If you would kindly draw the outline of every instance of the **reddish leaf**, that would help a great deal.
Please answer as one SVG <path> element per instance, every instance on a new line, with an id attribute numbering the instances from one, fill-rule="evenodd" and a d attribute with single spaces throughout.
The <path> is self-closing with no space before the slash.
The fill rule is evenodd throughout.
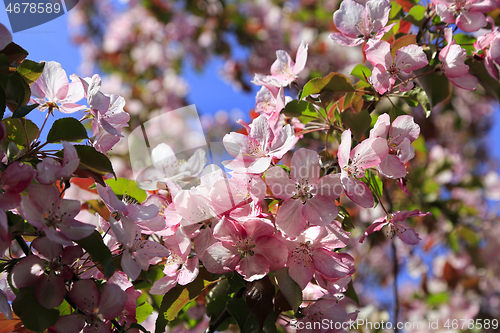
<path id="1" fill-rule="evenodd" d="M 397 2 L 402 8 L 405 12 L 409 12 L 410 9 L 416 4 L 408 0 L 396 0 L 396 4 Z"/>

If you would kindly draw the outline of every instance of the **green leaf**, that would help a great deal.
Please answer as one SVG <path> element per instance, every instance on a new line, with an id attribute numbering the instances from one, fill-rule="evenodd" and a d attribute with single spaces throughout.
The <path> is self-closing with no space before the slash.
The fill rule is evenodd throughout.
<path id="1" fill-rule="evenodd" d="M 392 105 L 392 106 L 389 112 L 390 118 L 392 123 L 398 116 L 404 115 L 407 115 L 407 113 L 402 109 L 395 105 Z"/>
<path id="2" fill-rule="evenodd" d="M 111 163 L 107 156 L 97 151 L 94 147 L 82 145 L 74 145 L 79 157 L 81 166 L 102 175 L 109 173 L 113 174 L 116 179 L 116 175 L 114 171 Z"/>
<path id="3" fill-rule="evenodd" d="M 474 50 L 474 46 L 472 45 L 476 42 L 476 37 L 473 36 L 468 34 L 463 33 L 453 34 L 453 38 L 457 44 L 458 44 L 468 52 L 466 53 L 470 56 Z"/>
<path id="4" fill-rule="evenodd" d="M 6 107 L 6 98 L 5 93 L 3 89 L 0 89 L 0 119 L 3 119 Z"/>
<path id="5" fill-rule="evenodd" d="M 345 291 L 345 296 L 351 299 L 356 302 L 356 303 L 359 307 L 359 298 L 354 288 L 352 280 L 351 280 L 348 285 L 348 288 L 346 292 Z"/>
<path id="6" fill-rule="evenodd" d="M 306 83 L 304 87 L 302 96 L 308 96 L 312 94 L 317 94 L 326 91 L 334 92 L 336 94 L 344 94 L 350 92 L 354 92 L 355 90 L 350 81 L 346 76 L 338 73 L 333 72 L 326 76 L 327 77 L 313 79 Z"/>
<path id="7" fill-rule="evenodd" d="M 115 194 L 120 195 L 124 195 L 126 194 L 132 197 L 141 203 L 146 200 L 148 194 L 144 190 L 138 187 L 135 181 L 124 178 L 120 178 L 116 179 L 108 179 L 105 181 L 111 188 Z"/>
<path id="8" fill-rule="evenodd" d="M 287 103 L 283 111 L 282 111 L 286 116 L 291 117 L 295 117 L 300 118 L 298 117 L 304 116 L 313 118 L 317 118 L 318 116 L 317 112 L 316 112 L 314 107 L 311 103 L 304 101 L 292 101 L 288 103 Z"/>
<path id="9" fill-rule="evenodd" d="M 272 281 L 277 285 L 281 292 L 288 302 L 295 313 L 299 307 L 302 302 L 302 290 L 298 284 L 289 276 L 287 267 L 275 271 L 272 277 Z"/>
<path id="10" fill-rule="evenodd" d="M 100 233 L 98 231 L 94 231 L 92 234 L 80 240 L 76 241 L 79 245 L 83 247 L 89 254 L 94 262 L 99 263 L 103 270 L 105 277 L 111 276 L 115 271 L 115 265 L 111 253 L 109 249 L 104 243 Z"/>
<path id="11" fill-rule="evenodd" d="M 422 107 L 427 118 L 428 117 L 429 117 L 431 113 L 431 108 L 432 110 L 427 94 L 421 87 L 417 86 L 416 86 L 411 90 L 403 93 L 402 97 L 408 97 L 416 102 L 418 102 Z"/>
<path id="12" fill-rule="evenodd" d="M 360 141 L 364 134 L 366 130 L 370 128 L 371 122 L 371 117 L 366 109 L 362 110 L 358 113 L 354 112 L 348 109 L 343 112 L 341 116 L 342 120 L 342 123 L 346 128 L 351 129 L 352 133 L 356 140 Z"/>
<path id="13" fill-rule="evenodd" d="M 140 323 L 147 319 L 153 312 L 153 308 L 150 304 L 146 302 L 141 302 L 143 303 L 139 303 L 136 309 L 136 318 L 138 323 Z M 148 295 L 145 293 L 143 293 L 143 295 Z"/>
<path id="14" fill-rule="evenodd" d="M 452 88 L 451 84 L 445 75 L 439 75 L 434 72 L 432 72 L 423 76 L 418 79 L 422 87 L 427 94 L 431 107 L 433 107 L 442 102 L 451 98 Z M 433 67 L 427 66 L 422 69 L 415 71 L 415 74 L 418 75 L 431 71 Z"/>
<path id="15" fill-rule="evenodd" d="M 17 68 L 16 70 L 19 74 L 26 82 L 27 84 L 31 84 L 37 80 L 40 76 L 42 74 L 45 63 L 39 63 L 29 60 L 24 60 Z"/>
<path id="16" fill-rule="evenodd" d="M 42 332 L 46 329 L 55 324 L 59 316 L 59 311 L 56 309 L 48 309 L 39 304 L 36 298 L 35 289 L 35 285 L 28 287 L 19 289 L 19 293 L 16 298 L 11 304 L 16 315 L 20 317 L 25 327 L 31 331 Z"/>
<path id="17" fill-rule="evenodd" d="M 68 315 L 72 314 L 73 310 L 70 304 L 65 300 L 63 300 L 63 302 L 59 305 L 58 309 L 60 317 L 61 316 Z"/>
<path id="18" fill-rule="evenodd" d="M 365 66 L 361 64 L 357 64 L 353 69 L 350 74 L 361 80 L 365 82 L 367 82 L 366 78 L 369 78 L 371 75 L 372 74 L 370 69 Z"/>
<path id="19" fill-rule="evenodd" d="M 236 321 L 238 324 L 241 333 L 246 333 L 255 332 L 259 330 L 259 325 L 257 320 L 253 314 L 251 314 L 249 309 L 245 300 L 240 298 L 232 299 L 227 303 L 227 310 Z"/>
<path id="20" fill-rule="evenodd" d="M 87 131 L 83 125 L 76 119 L 71 117 L 57 119 L 53 124 L 47 136 L 47 142 L 55 143 L 63 141 L 76 142 L 80 142 L 81 140 L 88 139 Z"/>
<path id="21" fill-rule="evenodd" d="M 29 53 L 17 44 L 13 42 L 10 42 L 4 49 L 0 50 L 0 54 L 4 54 L 7 58 L 9 63 L 10 64 L 14 62 L 20 62 L 24 59 L 25 59 L 28 54 Z"/>
<path id="22" fill-rule="evenodd" d="M 18 73 L 12 73 L 9 77 L 5 91 L 7 107 L 13 112 L 23 105 L 26 105 L 29 101 L 31 93 L 30 87 Z"/>
<path id="23" fill-rule="evenodd" d="M 23 118 L 33 110 L 39 106 L 39 104 L 35 103 L 36 104 L 28 105 L 23 105 L 17 108 L 13 113 L 12 118 Z"/>
<path id="24" fill-rule="evenodd" d="M 469 59 L 464 62 L 469 65 L 469 69 L 473 72 L 473 74 L 478 77 L 480 83 L 484 88 L 488 94 L 495 97 L 500 101 L 500 82 L 490 76 L 485 67 L 483 62 L 474 61 L 471 59 Z"/>
<path id="25" fill-rule="evenodd" d="M 6 127 L 7 132 L 6 135 L 7 140 L 16 144 L 24 147 L 28 147 L 31 143 L 35 139 L 39 132 L 39 128 L 29 119 L 21 119 L 7 118 L 2 120 Z M 26 134 L 24 129 L 23 124 L 26 128 Z"/>
<path id="26" fill-rule="evenodd" d="M 425 6 L 417 5 L 412 7 L 408 13 L 403 19 L 409 22 L 410 22 L 418 27 L 421 27 L 425 17 L 426 10 Z"/>
<path id="27" fill-rule="evenodd" d="M 366 170 L 366 172 L 365 176 L 363 180 L 367 185 L 373 193 L 375 195 L 374 198 L 377 203 L 378 199 L 383 197 L 383 183 L 376 173 L 371 170 Z"/>
<path id="28" fill-rule="evenodd" d="M 158 320 L 157 318 L 155 332 L 160 333 L 164 332 L 165 328 L 169 321 L 172 321 L 182 309 L 188 303 L 200 295 L 204 289 L 217 281 L 209 281 L 198 278 L 196 280 L 185 286 L 177 285 L 164 295 L 159 311 Z"/>
<path id="29" fill-rule="evenodd" d="M 427 297 L 426 302 L 430 307 L 442 304 L 448 304 L 449 302 L 450 294 L 449 296 L 448 292 L 444 291 L 444 292 L 433 294 L 431 294 Z"/>

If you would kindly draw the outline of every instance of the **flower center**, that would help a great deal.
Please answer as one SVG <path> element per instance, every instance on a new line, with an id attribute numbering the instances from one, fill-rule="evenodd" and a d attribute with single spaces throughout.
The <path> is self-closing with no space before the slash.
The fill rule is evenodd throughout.
<path id="1" fill-rule="evenodd" d="M 253 250 L 255 247 L 254 241 L 252 237 L 247 237 L 236 242 L 234 246 L 237 247 L 239 253 L 240 252 L 242 258 L 247 256 L 246 255 L 254 256 L 254 252 Z"/>

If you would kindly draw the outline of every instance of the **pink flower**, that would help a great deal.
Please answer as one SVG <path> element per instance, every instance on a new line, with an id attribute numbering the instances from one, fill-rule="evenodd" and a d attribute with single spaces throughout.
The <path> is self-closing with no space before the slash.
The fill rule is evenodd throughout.
<path id="1" fill-rule="evenodd" d="M 367 185 L 357 179 L 365 176 L 365 170 L 380 164 L 388 154 L 388 149 L 386 140 L 379 138 L 370 138 L 363 141 L 359 144 L 351 151 L 351 131 L 347 130 L 342 133 L 341 142 L 338 152 L 338 159 L 341 170 L 341 181 L 348 197 L 353 201 L 359 205 L 366 208 L 371 208 L 374 204 L 373 195 Z"/>
<path id="2" fill-rule="evenodd" d="M 334 202 L 343 192 L 339 175 L 326 175 L 320 179 L 320 157 L 315 151 L 302 148 L 293 154 L 290 170 L 291 168 L 290 176 L 279 166 L 271 167 L 266 174 L 266 182 L 273 193 L 276 197 L 285 200 L 278 211 L 276 218 L 276 226 L 288 236 L 293 237 L 298 235 L 303 231 L 307 224 L 325 226 L 331 223 L 338 213 L 338 209 Z"/>
<path id="3" fill-rule="evenodd" d="M 0 209 L 9 210 L 17 207 L 21 202 L 21 197 L 20 193 L 26 189 L 31 183 L 35 177 L 36 172 L 31 165 L 15 162 L 9 165 L 0 177 Z"/>
<path id="4" fill-rule="evenodd" d="M 164 225 L 163 221 L 160 219 L 156 219 L 159 209 L 157 205 L 144 203 L 144 205 L 124 202 L 120 200 L 109 186 L 104 187 L 100 184 L 96 184 L 97 191 L 102 200 L 113 216 L 118 220 L 122 217 L 128 217 L 138 225 L 144 233 L 152 233 L 152 231 L 156 231 Z"/>
<path id="5" fill-rule="evenodd" d="M 79 200 L 73 200 L 61 199 L 59 191 L 55 186 L 31 184 L 28 188 L 28 197 L 22 197 L 21 204 L 19 208 L 20 214 L 31 224 L 38 229 L 44 231 L 49 239 L 57 243 L 64 245 L 73 245 L 72 240 L 78 240 L 87 237 L 94 231 L 95 226 L 75 220 L 76 215 L 80 212 L 81 205 Z"/>
<path id="6" fill-rule="evenodd" d="M 342 230 L 340 222 L 334 221 L 328 226 L 311 226 L 304 230 L 298 237 L 293 240 L 284 241 L 289 251 L 287 265 L 290 277 L 299 284 L 303 290 L 310 281 L 316 272 L 328 279 L 337 279 L 354 274 L 354 258 L 345 253 L 337 253 L 332 250 L 345 247 L 349 240 L 349 233 Z"/>
<path id="7" fill-rule="evenodd" d="M 81 85 L 72 78 L 72 82 L 70 84 L 66 73 L 60 64 L 54 61 L 46 62 L 41 76 L 31 85 L 32 103 L 37 103 L 41 105 L 37 109 L 44 111 L 49 108 L 56 109 L 64 113 L 72 113 L 83 109 L 86 107 L 75 103 L 84 98 L 84 93 Z"/>
<path id="8" fill-rule="evenodd" d="M 336 299 L 321 299 L 320 301 L 314 302 L 303 311 L 304 317 L 294 324 L 300 329 L 304 327 L 303 331 L 315 333 L 338 333 L 347 332 L 341 328 L 343 327 L 349 327 L 351 323 L 355 321 L 357 317 L 358 311 L 347 313 L 343 306 L 339 304 Z M 326 323 L 326 325 L 319 325 L 315 323 Z"/>
<path id="9" fill-rule="evenodd" d="M 285 107 L 286 101 L 283 88 L 276 88 L 263 86 L 256 96 L 256 102 L 255 111 L 260 114 L 264 116 L 268 119 L 269 124 L 275 134 L 282 128 L 277 126 L 280 119 L 281 110 Z"/>
<path id="10" fill-rule="evenodd" d="M 448 45 L 441 50 L 439 54 L 439 58 L 443 63 L 442 69 L 451 83 L 463 89 L 470 90 L 475 90 L 478 83 L 478 79 L 469 73 L 469 66 L 464 64 L 467 54 L 466 50 L 456 44 L 452 37 L 452 28 L 444 28 L 445 35 Z"/>
<path id="11" fill-rule="evenodd" d="M 275 134 L 272 130 L 266 117 L 262 115 L 253 120 L 250 126 L 250 130 L 248 135 L 232 132 L 224 136 L 223 141 L 225 147 L 229 154 L 236 159 L 229 162 L 224 166 L 237 172 L 260 174 L 267 170 L 274 158 L 281 159 L 286 152 L 293 148 L 297 140 L 294 131 L 290 125 L 283 126 L 280 131 Z"/>
<path id="12" fill-rule="evenodd" d="M 207 248 L 201 259 L 207 270 L 213 273 L 221 274 L 235 270 L 244 277 L 245 280 L 250 281 L 261 279 L 271 271 L 279 269 L 285 266 L 287 255 L 287 250 L 285 245 L 275 237 L 274 233 L 275 229 L 271 222 L 262 218 L 253 218 L 240 222 L 223 217 L 219 223 L 214 227 L 214 237 L 219 241 Z"/>
<path id="13" fill-rule="evenodd" d="M 415 151 L 411 143 L 417 139 L 420 133 L 420 127 L 414 123 L 413 117 L 408 115 L 398 116 L 391 125 L 390 120 L 390 116 L 386 113 L 379 116 L 374 127 L 370 132 L 370 138 L 382 138 L 387 140 L 388 149 L 388 154 L 376 168 L 384 175 L 391 178 L 401 178 L 406 176 L 406 171 L 405 164 L 414 157 Z"/>
<path id="14" fill-rule="evenodd" d="M 164 243 L 171 253 L 166 260 L 165 268 L 164 269 L 165 277 L 162 278 L 155 282 L 150 292 L 155 295 L 164 295 L 172 288 L 178 284 L 185 285 L 192 282 L 198 276 L 199 270 L 199 262 L 198 257 L 187 258 L 191 251 L 191 241 L 179 228 L 174 235 L 163 238 Z"/>
<path id="15" fill-rule="evenodd" d="M 1 23 L 0 24 L 0 50 L 3 50 L 6 46 L 12 42 L 12 36 L 9 30 Z"/>
<path id="16" fill-rule="evenodd" d="M 476 42 L 474 43 L 475 51 L 484 50 L 485 54 L 485 67 L 490 75 L 498 81 L 499 76 L 499 72 L 498 67 L 500 64 L 500 34 L 499 27 L 496 27 L 493 20 L 489 16 L 487 19 L 492 26 L 492 31 L 484 35 L 478 37 Z"/>
<path id="17" fill-rule="evenodd" d="M 124 98 L 118 95 L 105 95 L 100 91 L 101 85 L 101 78 L 96 74 L 91 78 L 81 78 L 76 75 L 72 75 L 73 80 L 78 80 L 82 85 L 85 97 L 90 108 L 90 113 L 93 117 L 92 127 L 93 143 L 94 147 L 100 152 L 105 153 L 111 149 L 123 136 L 121 133 L 127 124 L 130 119 L 130 115 L 123 110 L 125 103 Z"/>
<path id="18" fill-rule="evenodd" d="M 299 73 L 304 69 L 307 60 L 307 56 L 308 46 L 302 41 L 297 51 L 296 57 L 296 61 L 294 63 L 287 51 L 281 50 L 276 51 L 277 60 L 271 65 L 271 73 L 274 78 L 279 82 L 280 86 L 287 86 L 297 78 Z"/>
<path id="19" fill-rule="evenodd" d="M 360 239 L 361 244 L 367 236 L 372 233 L 380 230 L 386 225 L 388 225 L 387 233 L 388 237 L 392 238 L 395 234 L 405 243 L 411 245 L 417 245 L 421 239 L 420 239 L 418 235 L 413 228 L 409 227 L 404 221 L 410 217 L 420 217 L 428 215 L 431 215 L 431 213 L 424 213 L 417 210 L 410 211 L 399 211 L 380 218 L 374 221 L 374 223 L 367 228 L 363 235 Z"/>
<path id="20" fill-rule="evenodd" d="M 455 23 L 460 30 L 467 32 L 474 32 L 487 25 L 486 19 L 483 13 L 489 12 L 497 7 L 494 1 L 486 0 L 431 0 L 436 6 L 436 12 L 440 17 L 443 22 L 450 23 Z"/>
<path id="21" fill-rule="evenodd" d="M 168 145 L 164 143 L 161 143 L 151 150 L 151 159 L 153 166 L 145 170 L 138 180 L 140 187 L 147 190 L 156 190 L 165 186 L 166 180 L 174 181 L 182 187 L 188 183 L 190 179 L 199 175 L 203 169 L 207 162 L 206 153 L 204 149 L 198 148 L 194 153 L 187 161 L 182 161 L 178 160 L 173 149 Z"/>
<path id="22" fill-rule="evenodd" d="M 414 44 L 402 47 L 395 52 L 395 57 L 393 58 L 391 53 L 390 44 L 385 41 L 377 41 L 375 42 L 369 42 L 366 51 L 366 58 L 371 62 L 374 67 L 372 74 L 371 79 L 376 90 L 381 94 L 392 90 L 394 84 L 401 74 L 409 74 L 413 71 L 422 68 L 428 64 L 427 58 L 421 47 Z M 408 84 L 400 87 L 400 91 L 409 91 L 413 86 L 413 81 Z"/>
<path id="23" fill-rule="evenodd" d="M 125 273 L 133 280 L 137 279 L 142 270 L 147 270 L 150 264 L 150 260 L 156 257 L 162 258 L 169 255 L 169 251 L 163 246 L 158 243 L 148 240 L 142 238 L 140 228 L 129 218 L 124 216 L 118 221 L 111 215 L 109 223 L 112 231 L 123 249 L 121 261 L 121 265 L 124 273 Z"/>
<path id="24" fill-rule="evenodd" d="M 63 141 L 62 144 L 64 148 L 64 156 L 62 161 L 57 160 L 53 158 L 44 158 L 37 166 L 37 174 L 36 179 L 39 183 L 47 185 L 54 184 L 57 180 L 64 179 L 69 179 L 73 173 L 78 167 L 80 160 L 77 153 L 75 148 L 70 143 Z"/>
<path id="25" fill-rule="evenodd" d="M 111 333 L 111 325 L 110 320 L 114 319 L 120 315 L 124 309 L 128 296 L 118 285 L 107 283 L 100 293 L 96 283 L 92 280 L 85 279 L 74 282 L 72 287 L 69 293 L 69 297 L 80 311 L 73 314 L 59 317 L 55 325 L 56 332 L 64 333 L 79 333 L 83 328 L 83 332 L 88 332 Z"/>
<path id="26" fill-rule="evenodd" d="M 370 39 L 377 40 L 381 39 L 384 34 L 391 29 L 394 24 L 385 27 L 388 21 L 391 5 L 390 0 L 370 0 L 366 2 L 365 6 L 353 0 L 344 0 L 341 4 L 339 9 L 334 13 L 333 20 L 339 32 L 330 34 L 330 38 L 335 42 L 341 45 L 348 46 L 355 46 L 366 42 Z"/>
<path id="27" fill-rule="evenodd" d="M 43 306 L 47 308 L 53 308 L 60 305 L 66 295 L 65 279 L 71 279 L 74 275 L 69 267 L 83 254 L 81 247 L 77 246 L 68 246 L 56 257 L 63 256 L 53 261 L 53 257 L 47 259 L 52 260 L 46 264 L 42 259 L 35 255 L 28 256 L 22 259 L 16 264 L 12 270 L 12 282 L 16 288 L 23 288 L 35 285 L 35 294 L 38 302 Z M 42 248 L 42 244 L 38 244 L 38 248 Z M 46 237 L 36 239 L 46 239 Z"/>

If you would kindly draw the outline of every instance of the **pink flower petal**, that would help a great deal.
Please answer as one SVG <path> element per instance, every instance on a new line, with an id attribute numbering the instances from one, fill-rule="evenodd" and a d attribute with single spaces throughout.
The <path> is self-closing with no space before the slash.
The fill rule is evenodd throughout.
<path id="1" fill-rule="evenodd" d="M 13 285 L 17 288 L 27 287 L 36 283 L 41 275 L 43 274 L 45 269 L 45 265 L 43 261 L 38 257 L 34 255 L 31 255 L 20 260 L 14 267 L 11 274 Z"/>
<path id="2" fill-rule="evenodd" d="M 85 279 L 83 280 L 79 280 L 73 283 L 72 289 L 69 292 L 69 297 L 80 310 L 92 313 L 98 307 L 100 299 L 100 295 L 96 284 L 93 280 Z"/>
<path id="3" fill-rule="evenodd" d="M 101 294 L 100 301 L 98 307 L 98 312 L 102 315 L 104 319 L 109 320 L 113 319 L 119 316 L 124 308 L 128 297 L 125 291 L 123 291 L 118 285 L 108 283 L 104 287 Z"/>
<path id="4" fill-rule="evenodd" d="M 51 274 L 47 275 L 41 276 L 38 280 L 36 284 L 36 297 L 39 303 L 46 308 L 51 309 L 59 306 L 63 301 L 66 294 L 66 289 L 64 281 L 62 277 Z"/>
<path id="5" fill-rule="evenodd" d="M 252 255 L 247 255 L 245 258 L 241 259 L 236 267 L 237 272 L 242 275 L 246 281 L 254 281 L 262 278 L 269 273 L 269 263 L 263 255 L 257 254 Z"/>

